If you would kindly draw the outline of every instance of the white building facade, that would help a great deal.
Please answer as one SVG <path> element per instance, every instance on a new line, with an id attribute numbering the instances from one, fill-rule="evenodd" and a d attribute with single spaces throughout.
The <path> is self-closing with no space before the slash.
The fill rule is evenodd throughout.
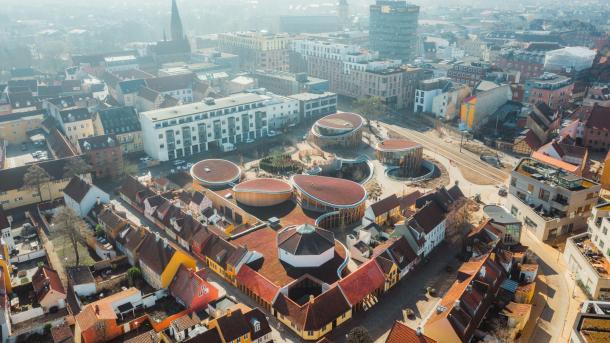
<path id="1" fill-rule="evenodd" d="M 224 98 L 216 99 L 207 99 L 201 102 L 144 112 L 140 114 L 145 152 L 152 158 L 164 161 L 175 159 L 206 151 L 218 149 L 225 143 L 238 144 L 268 136 L 270 125 L 298 120 L 298 101 L 268 93 L 264 94 L 250 93 L 239 93 Z"/>

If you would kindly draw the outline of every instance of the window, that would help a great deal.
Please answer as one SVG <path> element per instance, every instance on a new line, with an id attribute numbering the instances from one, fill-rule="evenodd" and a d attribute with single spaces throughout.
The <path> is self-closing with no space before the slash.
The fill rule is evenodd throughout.
<path id="1" fill-rule="evenodd" d="M 528 184 L 528 193 L 531 193 L 529 194 L 533 193 L 534 189 L 534 185 L 530 184 Z"/>

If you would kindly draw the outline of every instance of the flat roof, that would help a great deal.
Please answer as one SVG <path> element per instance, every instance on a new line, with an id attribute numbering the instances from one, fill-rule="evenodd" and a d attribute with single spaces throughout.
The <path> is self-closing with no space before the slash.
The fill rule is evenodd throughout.
<path id="1" fill-rule="evenodd" d="M 520 223 L 520 221 L 511 214 L 505 209 L 503 207 L 496 205 L 487 205 L 483 207 L 483 212 L 495 222 L 501 224 L 507 224 Z"/>
<path id="2" fill-rule="evenodd" d="M 253 93 L 238 93 L 224 98 L 214 99 L 214 104 L 207 104 L 204 102 L 196 102 L 188 104 L 161 109 L 154 110 L 141 113 L 141 116 L 149 118 L 153 121 L 159 121 L 205 112 L 211 111 L 258 102 L 271 99 L 270 97 Z"/>
<path id="3" fill-rule="evenodd" d="M 305 101 L 314 100 L 327 97 L 335 96 L 338 94 L 331 92 L 317 93 L 303 92 L 305 93 L 301 93 L 290 95 L 287 97 L 297 100 L 301 101 Z"/>
<path id="4" fill-rule="evenodd" d="M 221 159 L 207 159 L 195 163 L 191 168 L 190 174 L 194 179 L 204 183 L 222 185 L 236 181 L 241 176 L 241 168 L 232 162 Z"/>
<path id="5" fill-rule="evenodd" d="M 349 207 L 356 206 L 366 200 L 367 193 L 363 186 L 355 182 L 343 179 L 325 176 L 303 175 L 294 175 L 291 179 L 295 186 L 308 196 L 326 204 L 337 207 Z"/>

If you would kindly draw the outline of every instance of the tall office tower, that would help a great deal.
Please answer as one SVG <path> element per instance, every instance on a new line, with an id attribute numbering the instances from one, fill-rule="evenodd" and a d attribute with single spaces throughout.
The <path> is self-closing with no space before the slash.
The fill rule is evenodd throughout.
<path id="1" fill-rule="evenodd" d="M 347 0 L 341 0 L 339 1 L 338 10 L 338 14 L 340 25 L 342 29 L 345 29 L 349 27 L 349 6 L 347 2 Z"/>
<path id="2" fill-rule="evenodd" d="M 176 0 L 172 0 L 171 25 L 170 23 L 171 35 L 171 41 L 180 41 L 185 39 L 184 31 L 177 5 Z"/>
<path id="3" fill-rule="evenodd" d="M 371 49 L 378 51 L 381 58 L 400 59 L 404 62 L 410 62 L 415 58 L 415 54 L 417 41 L 417 26 L 419 11 L 419 6 L 408 4 L 404 1 L 377 0 L 375 4 L 370 6 L 369 43 Z"/>

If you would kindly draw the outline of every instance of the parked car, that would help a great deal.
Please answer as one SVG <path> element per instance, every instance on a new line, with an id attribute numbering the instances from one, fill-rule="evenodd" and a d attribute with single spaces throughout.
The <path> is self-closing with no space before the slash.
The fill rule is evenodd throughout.
<path id="1" fill-rule="evenodd" d="M 148 156 L 144 156 L 146 157 L 141 157 L 140 160 L 142 162 L 146 162 L 151 160 L 152 158 Z"/>
<path id="2" fill-rule="evenodd" d="M 274 130 L 269 130 L 268 132 L 268 136 L 271 137 L 277 136 L 281 134 L 281 132 L 273 131 Z"/>
<path id="3" fill-rule="evenodd" d="M 176 160 L 175 160 L 171 163 L 175 166 L 180 166 L 186 163 L 186 161 L 178 159 Z"/>
<path id="4" fill-rule="evenodd" d="M 254 142 L 254 139 L 250 138 L 249 138 L 245 140 L 245 143 L 249 144 Z"/>

